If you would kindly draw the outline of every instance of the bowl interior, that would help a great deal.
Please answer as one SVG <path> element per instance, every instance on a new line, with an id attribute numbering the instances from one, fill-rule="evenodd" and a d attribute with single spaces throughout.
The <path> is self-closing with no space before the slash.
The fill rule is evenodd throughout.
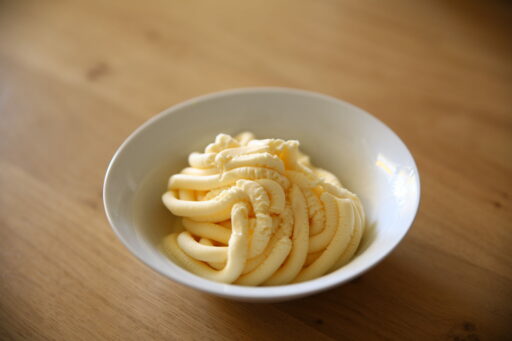
<path id="1" fill-rule="evenodd" d="M 260 88 L 229 91 L 201 97 L 171 108 L 147 122 L 132 134 L 119 149 L 109 167 L 105 181 L 104 196 L 106 211 L 113 228 L 124 243 L 137 257 L 156 270 L 181 283 L 218 295 L 245 300 L 279 300 L 307 295 L 344 282 L 368 269 L 389 253 L 403 237 L 414 219 L 419 202 L 419 178 L 413 158 L 401 140 L 385 125 L 360 109 L 349 104 L 329 97 L 304 91 L 274 88 Z M 158 247 L 162 238 L 172 231 L 176 218 L 161 204 L 161 196 L 165 190 L 169 176 L 186 166 L 188 153 L 201 150 L 220 132 L 235 134 L 245 130 L 251 131 L 259 138 L 299 139 L 303 151 L 310 155 L 313 164 L 333 172 L 347 188 L 359 195 L 366 211 L 368 224 L 356 257 L 345 267 L 318 279 L 298 284 L 275 287 L 245 287 L 216 283 L 191 274 L 171 262 Z"/>

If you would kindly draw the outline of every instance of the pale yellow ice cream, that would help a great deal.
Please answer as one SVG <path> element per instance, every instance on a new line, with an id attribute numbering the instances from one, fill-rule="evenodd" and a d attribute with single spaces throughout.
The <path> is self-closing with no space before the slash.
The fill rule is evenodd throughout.
<path id="1" fill-rule="evenodd" d="M 172 213 L 182 217 L 183 232 L 170 234 L 163 241 L 164 251 L 176 262 L 184 268 L 200 276 L 219 282 L 251 286 L 266 285 L 280 285 L 311 280 L 343 266 L 352 258 L 359 245 L 365 224 L 365 214 L 359 198 L 342 186 L 337 177 L 327 171 L 313 166 L 307 156 L 299 151 L 299 141 L 275 139 L 255 140 L 252 133 L 244 132 L 235 137 L 220 133 L 213 142 L 206 147 L 204 153 L 192 153 L 189 157 L 189 167 L 170 177 L 167 191 L 163 196 L 163 202 Z"/>

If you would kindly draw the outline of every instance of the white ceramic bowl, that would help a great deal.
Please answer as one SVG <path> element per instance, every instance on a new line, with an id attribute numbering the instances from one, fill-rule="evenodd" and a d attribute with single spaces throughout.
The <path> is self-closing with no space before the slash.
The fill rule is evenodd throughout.
<path id="1" fill-rule="evenodd" d="M 305 91 L 281 88 L 251 88 L 226 91 L 199 97 L 174 106 L 149 120 L 128 137 L 115 153 L 106 173 L 103 196 L 106 213 L 114 231 L 130 251 L 147 265 L 170 279 L 193 288 L 216 295 L 244 301 L 280 301 L 310 295 L 344 283 L 368 270 L 392 251 L 402 239 L 412 224 L 419 206 L 420 186 L 418 171 L 413 158 L 404 143 L 388 127 L 366 112 L 350 104 L 328 96 Z M 217 283 L 197 276 L 181 268 L 168 259 L 158 247 L 161 239 L 171 231 L 175 217 L 161 204 L 161 196 L 166 189 L 168 177 L 185 167 L 189 153 L 202 150 L 220 132 L 235 134 L 245 130 L 254 132 L 257 138 L 299 139 L 303 151 L 312 157 L 312 163 L 335 173 L 346 187 L 360 196 L 366 212 L 368 224 L 357 254 L 349 264 L 334 272 L 313 280 L 297 284 L 271 287 L 248 287 Z"/>

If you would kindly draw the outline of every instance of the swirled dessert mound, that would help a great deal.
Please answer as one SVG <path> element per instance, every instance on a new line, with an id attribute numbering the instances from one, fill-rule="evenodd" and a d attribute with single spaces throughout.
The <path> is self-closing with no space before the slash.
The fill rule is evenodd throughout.
<path id="1" fill-rule="evenodd" d="M 314 279 L 338 268 L 350 261 L 359 245 L 365 224 L 365 214 L 359 198 L 341 185 L 336 176 L 325 170 L 313 166 L 309 158 L 299 150 L 299 142 L 294 140 L 268 139 L 258 140 L 250 133 L 246 132 L 234 137 L 220 133 L 213 142 L 206 147 L 204 153 L 192 153 L 189 157 L 189 167 L 170 177 L 167 191 L 163 196 L 163 203 L 175 215 L 182 217 L 183 232 L 169 234 L 163 241 L 164 250 L 172 259 L 184 268 L 202 277 L 220 282 L 251 286 L 266 285 L 281 285 Z"/>

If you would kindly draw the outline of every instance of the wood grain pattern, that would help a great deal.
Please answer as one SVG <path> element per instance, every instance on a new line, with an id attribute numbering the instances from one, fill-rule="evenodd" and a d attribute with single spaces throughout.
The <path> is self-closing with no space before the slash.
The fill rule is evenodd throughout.
<path id="1" fill-rule="evenodd" d="M 503 340 L 512 335 L 512 251 L 512 228 L 512 8 L 509 2 L 372 0 L 320 1 L 35 1 L 0 1 L 0 339 L 120 340 L 163 339 L 346 339 L 351 340 L 392 339 Z M 342 98 L 371 111 L 400 135 L 416 157 L 422 180 L 422 206 L 413 228 L 398 249 L 377 267 L 345 286 L 305 299 L 279 304 L 244 304 L 211 297 L 167 280 L 135 260 L 116 238 L 104 217 L 101 195 L 103 173 L 115 149 L 130 132 L 154 114 L 185 99 L 222 89 L 258 85 L 286 86 L 314 90 Z"/>

